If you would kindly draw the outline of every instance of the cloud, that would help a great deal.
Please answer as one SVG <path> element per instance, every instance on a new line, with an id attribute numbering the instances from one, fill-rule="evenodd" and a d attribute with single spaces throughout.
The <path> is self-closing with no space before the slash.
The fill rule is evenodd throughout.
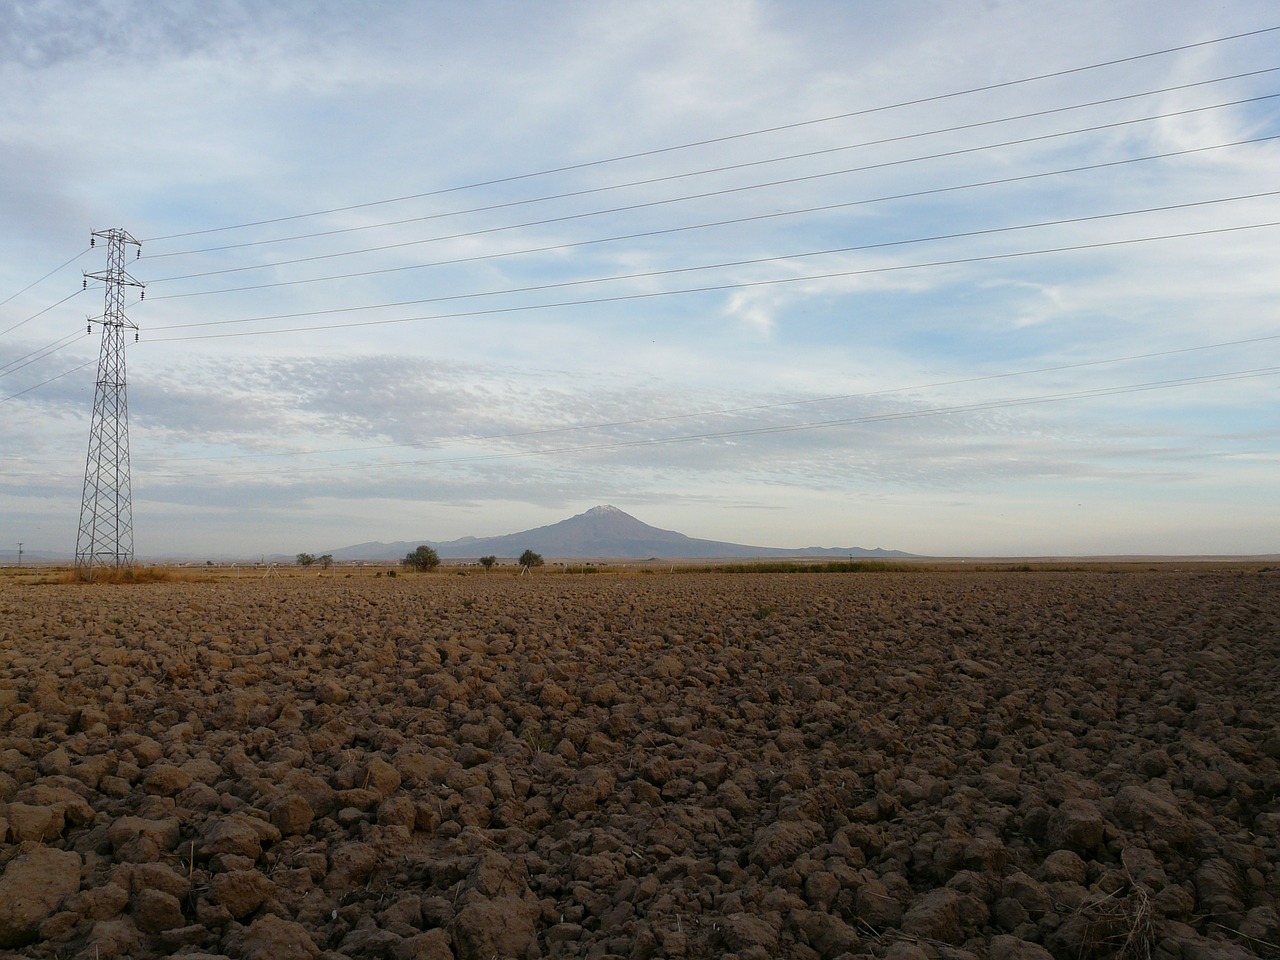
<path id="1" fill-rule="evenodd" d="M 1210 347 L 1272 333 L 1277 229 L 1212 232 L 1280 219 L 1280 202 L 1265 197 L 1129 217 L 1078 218 L 1271 190 L 1278 148 L 1267 143 L 1049 177 L 1045 172 L 1276 132 L 1269 102 L 983 150 L 972 148 L 1267 92 L 1262 77 L 1021 121 L 918 134 L 1269 65 L 1268 36 L 941 100 L 934 96 L 1256 28 L 1272 19 L 1267 5 L 1111 4 L 1081 0 L 1049 19 L 1038 7 L 973 3 L 876 7 L 727 0 L 712 3 L 395 5 L 273 4 L 24 3 L 0 43 L 0 80 L 13 95 L 0 127 L 1 212 L 14 224 L 0 258 L 0 298 L 73 256 L 90 229 L 116 223 L 147 240 L 135 272 L 150 283 L 146 303 L 128 305 L 144 336 L 128 357 L 139 531 L 189 547 L 227 542 L 270 552 L 270 541 L 391 539 L 417 522 L 431 536 L 509 532 L 608 500 L 652 508 L 645 520 L 698 535 L 781 544 L 820 540 L 842 527 L 921 552 L 1087 548 L 1128 538 L 1159 545 L 1258 544 L 1277 533 L 1260 467 L 1275 455 L 1273 378 L 986 410 L 971 405 L 1275 366 L 1276 342 Z M 93 339 L 0 380 L 7 392 L 50 380 L 3 409 L 0 511 L 66 537 L 74 527 L 92 391 Z M 67 335 L 102 304 L 95 290 L 0 338 L 0 364 Z M 0 331 L 65 296 L 102 263 L 98 250 L 0 308 Z M 1215 484 L 1258 523 L 1179 533 L 1179 514 L 1227 517 L 1211 503 Z M 1093 367 L 1049 368 L 1190 348 L 1188 353 Z M 869 415 L 900 419 L 744 434 Z M 688 293 L 679 290 L 844 273 L 848 275 Z M 1106 489 L 1105 510 L 1065 511 Z M 1199 236 L 1134 244 L 1117 242 L 1179 231 Z M 1027 255 L 1032 250 L 1103 243 L 1089 251 Z M 1021 176 L 1031 179 L 957 191 L 955 185 Z M 1127 506 L 1152 527 L 1115 522 Z M 978 231 L 1073 219 L 1029 230 Z M 55 503 L 39 503 L 42 472 Z M 771 216 L 835 203 L 827 212 Z"/>

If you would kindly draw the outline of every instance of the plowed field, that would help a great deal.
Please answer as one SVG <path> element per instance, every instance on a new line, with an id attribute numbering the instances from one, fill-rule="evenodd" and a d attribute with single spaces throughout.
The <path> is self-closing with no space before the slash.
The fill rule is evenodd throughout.
<path id="1" fill-rule="evenodd" d="M 1280 957 L 1280 577 L 1273 571 L 1152 572 L 566 575 L 335 576 L 122 586 L 6 583 L 0 593 L 0 949 L 31 957 L 426 958 L 556 957 L 921 958 Z"/>

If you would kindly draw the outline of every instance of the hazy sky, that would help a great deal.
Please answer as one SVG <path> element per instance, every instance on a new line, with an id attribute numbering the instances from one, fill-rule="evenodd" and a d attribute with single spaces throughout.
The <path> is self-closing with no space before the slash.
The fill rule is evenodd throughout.
<path id="1" fill-rule="evenodd" d="M 147 287 L 127 308 L 142 337 L 127 351 L 135 536 L 138 556 L 319 552 L 362 541 L 497 535 L 556 521 L 602 502 L 692 536 L 774 546 L 881 546 L 936 556 L 1280 552 L 1280 183 L 1280 13 L 1272 2 L 750 2 L 138 2 L 2 1 L 0 44 L 0 375 L 0 547 L 74 552 L 93 393 L 103 289 L 81 278 L 105 265 L 91 230 L 122 227 L 144 243 L 128 270 Z"/>

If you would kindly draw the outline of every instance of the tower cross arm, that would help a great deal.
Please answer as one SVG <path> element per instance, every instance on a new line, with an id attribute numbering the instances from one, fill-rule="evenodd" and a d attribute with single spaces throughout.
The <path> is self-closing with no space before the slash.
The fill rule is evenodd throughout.
<path id="1" fill-rule="evenodd" d="M 92 280 L 104 282 L 113 282 L 121 285 L 142 288 L 146 286 L 145 282 L 138 280 L 122 269 L 114 270 L 108 270 L 103 271 L 84 272 L 83 277 L 87 280 Z"/>

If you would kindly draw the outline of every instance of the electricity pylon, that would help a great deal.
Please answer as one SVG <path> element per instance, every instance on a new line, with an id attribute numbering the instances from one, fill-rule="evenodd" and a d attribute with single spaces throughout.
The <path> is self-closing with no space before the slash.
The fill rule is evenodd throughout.
<path id="1" fill-rule="evenodd" d="M 93 231 L 91 245 L 99 237 L 107 242 L 107 265 L 105 271 L 84 274 L 86 289 L 89 279 L 102 281 L 105 287 L 104 313 L 100 319 L 102 337 L 75 558 L 75 564 L 91 579 L 94 566 L 122 567 L 132 565 L 134 554 L 131 497 L 125 361 L 125 329 L 138 329 L 124 314 L 125 287 L 144 287 L 125 271 L 125 247 L 130 244 L 140 250 L 141 244 L 123 229 Z"/>

